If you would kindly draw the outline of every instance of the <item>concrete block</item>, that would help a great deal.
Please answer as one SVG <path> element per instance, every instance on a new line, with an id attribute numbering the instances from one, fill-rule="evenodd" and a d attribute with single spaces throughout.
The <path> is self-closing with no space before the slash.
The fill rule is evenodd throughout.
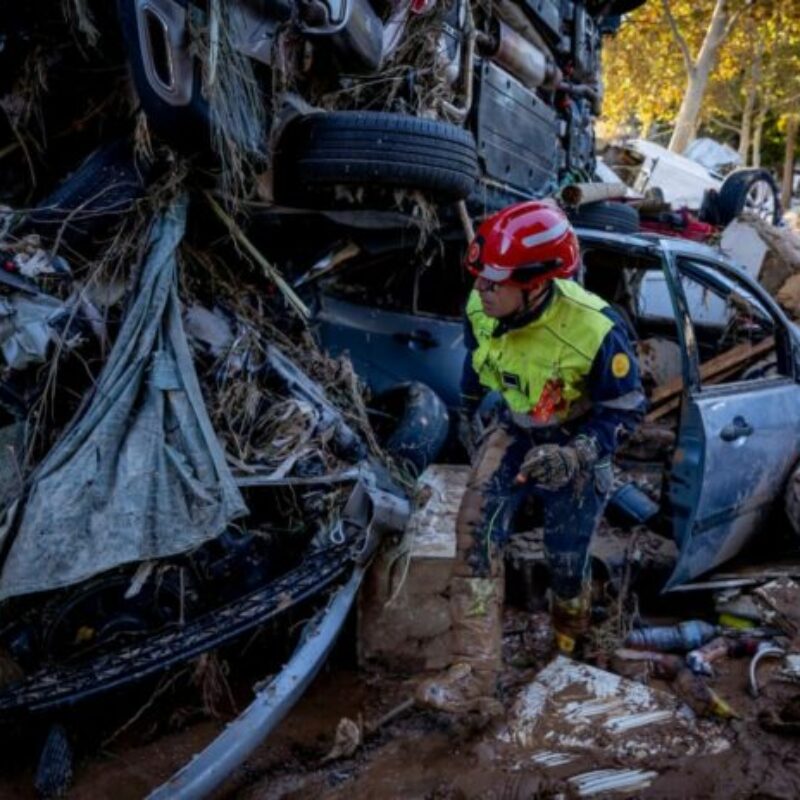
<path id="1" fill-rule="evenodd" d="M 432 465 L 420 476 L 415 493 L 414 509 L 400 545 L 385 549 L 378 554 L 363 584 L 358 603 L 358 643 L 359 661 L 362 667 L 378 666 L 406 674 L 443 668 L 451 662 L 451 633 L 449 603 L 449 587 L 455 553 L 455 522 L 469 471 L 466 466 Z"/>

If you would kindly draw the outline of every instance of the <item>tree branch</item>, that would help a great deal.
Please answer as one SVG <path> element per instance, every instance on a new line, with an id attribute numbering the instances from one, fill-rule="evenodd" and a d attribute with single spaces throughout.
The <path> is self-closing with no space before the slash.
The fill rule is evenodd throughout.
<path id="1" fill-rule="evenodd" d="M 800 94 L 796 94 L 773 102 L 771 108 L 781 108 L 787 105 L 791 105 L 800 99 Z"/>
<path id="2" fill-rule="evenodd" d="M 691 74 L 695 67 L 688 45 L 684 37 L 681 33 L 676 20 L 672 12 L 670 4 L 670 0 L 662 0 L 662 4 L 664 12 L 673 35 L 682 53 L 686 67 L 687 73 Z"/>
<path id="3" fill-rule="evenodd" d="M 721 41 L 724 41 L 731 33 L 738 20 L 741 16 L 746 7 L 747 6 L 742 6 L 731 14 L 722 34 Z"/>
<path id="4" fill-rule="evenodd" d="M 739 133 L 741 129 L 739 126 L 726 122 L 722 118 L 718 117 L 710 117 L 709 122 L 723 129 L 728 130 L 732 132 Z"/>

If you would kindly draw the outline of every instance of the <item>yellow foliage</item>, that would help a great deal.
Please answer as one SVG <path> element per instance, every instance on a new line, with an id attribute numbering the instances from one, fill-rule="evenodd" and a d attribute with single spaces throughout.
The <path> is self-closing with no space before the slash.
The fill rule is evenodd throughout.
<path id="1" fill-rule="evenodd" d="M 662 2 L 651 0 L 626 17 L 619 33 L 605 43 L 604 58 L 605 100 L 600 130 L 607 137 L 635 131 L 645 135 L 654 124 L 668 129 L 676 116 L 686 87 L 687 67 L 682 51 L 667 21 Z M 721 48 L 706 92 L 701 123 L 712 121 L 727 123 L 734 131 L 739 123 L 753 72 L 752 66 L 760 47 L 762 65 L 758 87 L 758 102 L 778 111 L 784 106 L 796 105 L 800 98 L 800 0 L 785 2 L 759 2 L 746 4 L 737 22 Z M 672 12 L 693 59 L 697 57 L 716 0 L 669 0 Z M 736 2 L 730 2 L 734 11 L 739 7 Z"/>

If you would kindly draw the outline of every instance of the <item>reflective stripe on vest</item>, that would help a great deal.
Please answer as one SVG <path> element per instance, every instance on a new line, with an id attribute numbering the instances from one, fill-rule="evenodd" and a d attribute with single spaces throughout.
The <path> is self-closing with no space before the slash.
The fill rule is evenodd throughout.
<path id="1" fill-rule="evenodd" d="M 563 423 L 588 411 L 585 381 L 596 355 L 613 323 L 602 311 L 609 304 L 572 281 L 555 279 L 553 296 L 546 309 L 538 318 L 518 329 L 512 329 L 497 337 L 491 336 L 498 322 L 483 312 L 478 292 L 473 290 L 467 303 L 467 314 L 477 341 L 477 347 L 472 356 L 473 367 L 482 385 L 491 391 L 500 391 L 512 412 L 529 416 L 531 424 L 545 426 Z"/>

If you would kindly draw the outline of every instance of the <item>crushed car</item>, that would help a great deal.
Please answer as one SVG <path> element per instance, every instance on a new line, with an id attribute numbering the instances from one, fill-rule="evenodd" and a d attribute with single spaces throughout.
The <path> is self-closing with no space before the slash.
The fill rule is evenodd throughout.
<path id="1" fill-rule="evenodd" d="M 442 200 L 472 199 L 487 206 L 548 194 L 567 179 L 594 174 L 594 121 L 601 107 L 600 55 L 602 34 L 616 31 L 621 17 L 643 2 L 469 2 L 465 0 L 409 2 L 346 0 L 334 2 L 235 2 L 205 5 L 187 0 L 122 0 L 118 3 L 121 28 L 139 97 L 152 126 L 182 150 L 213 143 L 224 158 L 236 148 L 260 158 L 266 175 L 266 197 L 281 206 L 339 207 L 375 194 L 378 188 L 419 190 Z"/>
<path id="2" fill-rule="evenodd" d="M 710 140 L 696 140 L 694 149 L 683 155 L 674 153 L 654 142 L 642 138 L 609 144 L 603 155 L 603 162 L 627 185 L 645 199 L 638 203 L 642 228 L 651 232 L 705 241 L 716 235 L 720 229 L 746 213 L 772 225 L 781 225 L 783 214 L 778 184 L 770 171 L 759 167 L 740 167 L 731 169 L 733 155 L 728 157 L 727 170 L 723 172 L 706 166 L 702 161 L 704 156 L 713 155 L 723 147 Z"/>
<path id="3" fill-rule="evenodd" d="M 288 340 L 272 341 L 232 312 L 205 308 L 198 297 L 183 316 L 176 289 L 179 249 L 185 233 L 187 203 L 180 198 L 154 220 L 142 263 L 112 345 L 81 405 L 37 464 L 26 460 L 33 439 L 21 420 L 8 419 L 4 432 L 9 443 L 19 440 L 4 472 L 4 558 L 0 576 L 2 657 L 19 667 L 19 675 L 0 689 L 0 714 L 5 718 L 59 708 L 141 679 L 230 641 L 327 589 L 340 580 L 365 542 L 379 498 L 395 496 L 401 505 L 405 494 L 382 466 L 369 429 L 351 426 L 317 381 L 297 365 Z M 40 363 L 52 358 L 61 340 L 50 302 L 46 321 L 34 320 L 53 341 L 38 353 Z M 355 486 L 371 506 L 358 517 L 346 509 Z M 19 361 L 8 361 L 7 372 L 25 372 Z M 320 355 L 316 370 L 332 369 Z M 3 298 L 15 303 L 19 291 Z M 348 380 L 333 373 L 328 381 Z"/>
<path id="4" fill-rule="evenodd" d="M 622 448 L 617 463 L 623 473 L 644 476 L 645 497 L 638 496 L 639 520 L 670 529 L 681 553 L 665 588 L 674 589 L 733 557 L 780 507 L 787 479 L 800 456 L 800 335 L 773 298 L 743 270 L 715 249 L 683 239 L 579 229 L 584 264 L 583 285 L 606 299 L 627 323 L 637 344 L 650 409 L 643 426 Z M 320 341 L 333 354 L 348 352 L 356 369 L 378 392 L 412 378 L 426 383 L 453 409 L 459 404 L 459 384 L 464 354 L 462 312 L 471 283 L 462 266 L 463 244 L 455 233 L 422 250 L 372 246 L 339 264 L 338 271 L 318 281 L 316 322 Z"/>

